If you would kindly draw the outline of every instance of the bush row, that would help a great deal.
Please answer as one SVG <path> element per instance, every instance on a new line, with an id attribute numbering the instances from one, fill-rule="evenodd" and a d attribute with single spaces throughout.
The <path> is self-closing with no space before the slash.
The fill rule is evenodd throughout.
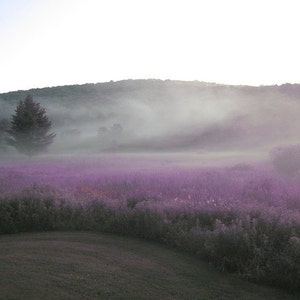
<path id="1" fill-rule="evenodd" d="M 197 211 L 192 214 L 179 210 L 170 209 L 158 210 L 157 205 L 136 205 L 140 200 L 131 198 L 119 205 L 110 205 L 98 199 L 91 200 L 83 204 L 77 203 L 76 205 L 62 199 L 58 200 L 48 195 L 33 192 L 31 193 L 21 194 L 10 199 L 1 199 L 0 204 L 0 234 L 34 231 L 69 230 L 88 230 L 115 233 L 144 238 L 158 242 L 187 251 L 209 261 L 219 269 L 225 271 L 235 272 L 249 280 L 279 286 L 293 290 L 300 290 L 300 224 L 294 221 L 284 223 L 277 215 L 272 218 L 266 218 L 259 210 L 242 213 L 238 211 L 215 210 Z"/>

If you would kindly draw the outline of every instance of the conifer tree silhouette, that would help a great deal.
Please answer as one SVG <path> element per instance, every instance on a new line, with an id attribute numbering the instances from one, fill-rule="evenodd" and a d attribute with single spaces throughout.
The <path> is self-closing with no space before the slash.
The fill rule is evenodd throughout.
<path id="1" fill-rule="evenodd" d="M 7 131 L 8 135 L 7 139 L 7 143 L 12 146 L 16 148 L 18 151 L 30 156 L 43 152 L 47 147 L 48 145 L 52 143 L 55 136 L 55 133 L 49 133 L 51 126 L 51 122 L 46 115 L 46 112 L 44 108 L 40 106 L 40 104 L 34 101 L 30 94 L 23 100 L 25 101 L 20 101 L 15 110 L 15 114 L 12 117 L 11 121 L 11 125 Z"/>

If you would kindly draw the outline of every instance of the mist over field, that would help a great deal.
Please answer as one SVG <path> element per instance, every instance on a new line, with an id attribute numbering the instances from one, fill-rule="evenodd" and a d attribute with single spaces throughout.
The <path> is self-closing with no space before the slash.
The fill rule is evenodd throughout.
<path id="1" fill-rule="evenodd" d="M 263 86 L 259 87 L 221 85 L 213 83 L 152 80 L 124 80 L 124 81 L 38 89 L 0 94 L 0 234 L 6 234 L 33 231 L 90 231 L 121 234 L 151 240 L 191 253 L 215 266 L 217 270 L 232 272 L 247 280 L 282 288 L 299 294 L 300 288 L 300 150 L 299 139 L 300 85 Z M 10 133 L 15 134 L 12 146 L 8 146 L 10 118 L 17 115 L 15 111 L 17 104 L 27 98 L 18 106 L 19 118 L 13 117 Z M 40 142 L 42 152 L 44 145 L 49 146 L 43 153 L 29 151 Z M 25 130 L 25 136 L 12 130 L 18 126 Z M 40 131 L 46 133 L 51 139 L 43 140 L 39 135 Z M 33 119 L 35 123 L 28 134 L 27 126 Z M 43 107 L 53 127 L 49 130 L 49 121 L 44 115 Z M 52 143 L 52 133 L 56 133 Z"/>
<path id="2" fill-rule="evenodd" d="M 300 299 L 300 131 L 299 32 L 299 5 L 296 0 L 278 1 L 230 1 L 180 0 L 176 1 L 20 0 L 16 1 L 0 1 L 0 209 L 0 298 L 11 299 L 118 299 L 158 299 L 149 293 L 151 288 L 163 299 Z M 120 260 L 120 237 L 143 239 L 174 251 L 180 251 L 205 263 L 193 266 L 194 274 L 179 270 L 180 261 L 167 254 L 154 264 L 148 259 L 141 259 L 146 252 L 153 254 L 151 246 L 140 251 L 129 238 L 123 260 Z M 257 285 L 235 284 L 228 289 L 228 272 Z M 222 277 L 208 276 L 203 272 L 206 265 L 223 273 Z M 88 232 L 97 234 L 100 239 L 97 246 L 87 240 Z M 258 297 L 259 285 L 267 285 L 272 294 L 262 292 Z M 106 237 L 113 234 L 112 247 L 107 248 Z M 156 277 L 154 270 L 158 271 L 164 277 Z M 166 263 L 177 268 L 166 268 Z M 177 275 L 187 280 L 176 280 Z"/>
<path id="3" fill-rule="evenodd" d="M 255 158 L 263 159 L 268 157 L 270 149 L 276 146 L 297 143 L 300 129 L 299 113 L 300 109 L 300 86 L 288 84 L 277 86 L 264 86 L 258 87 L 221 85 L 210 83 L 163 80 L 125 80 L 123 81 L 37 89 L 0 94 L 0 121 L 4 123 L 10 120 L 17 103 L 29 94 L 46 109 L 47 114 L 52 123 L 52 129 L 57 135 L 46 154 L 53 155 L 117 153 L 172 154 L 189 154 L 201 157 L 212 156 Z M 0 156 L 17 155 L 16 150 L 2 144 Z"/>

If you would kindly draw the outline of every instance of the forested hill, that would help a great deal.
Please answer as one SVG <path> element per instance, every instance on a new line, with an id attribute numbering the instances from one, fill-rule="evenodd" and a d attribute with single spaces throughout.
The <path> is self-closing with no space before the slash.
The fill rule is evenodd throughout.
<path id="1" fill-rule="evenodd" d="M 300 136 L 300 84 L 289 84 L 257 87 L 224 85 L 194 81 L 150 80 L 125 80 L 116 82 L 65 86 L 18 91 L 0 94 L 0 120 L 8 120 L 13 112 L 17 103 L 29 94 L 46 109 L 47 114 L 52 121 L 53 129 L 57 134 L 57 138 L 51 147 L 50 151 L 67 151 L 72 150 L 97 152 L 102 151 L 175 151 L 241 151 L 256 149 L 266 149 L 282 143 L 297 143 Z"/>
<path id="2" fill-rule="evenodd" d="M 160 80 L 152 79 L 142 80 L 132 80 L 112 81 L 103 83 L 75 85 L 67 85 L 63 86 L 39 88 L 35 89 L 14 91 L 0 94 L 0 100 L 12 101 L 21 100 L 29 93 L 35 97 L 43 97 L 64 98 L 61 100 L 68 100 L 68 98 L 79 100 L 83 97 L 87 99 L 99 98 L 99 96 L 103 99 L 118 97 L 122 94 L 136 96 L 136 92 L 148 92 L 160 93 L 161 96 L 171 90 L 182 92 L 202 93 L 206 92 L 219 93 L 226 93 L 234 91 L 245 95 L 252 94 L 253 96 L 266 93 L 279 93 L 286 96 L 293 97 L 300 97 L 300 84 L 291 84 L 287 83 L 282 85 L 264 86 L 256 87 L 241 85 L 236 86 L 232 85 L 222 85 L 222 84 L 193 81 Z"/>

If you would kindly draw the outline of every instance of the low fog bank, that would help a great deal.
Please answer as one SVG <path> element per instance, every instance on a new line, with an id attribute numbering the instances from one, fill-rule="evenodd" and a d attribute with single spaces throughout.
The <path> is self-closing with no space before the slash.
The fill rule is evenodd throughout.
<path id="1" fill-rule="evenodd" d="M 15 150 L 5 145 L 3 141 L 4 132 L 17 103 L 29 94 L 46 109 L 47 114 L 52 123 L 52 129 L 57 135 L 47 154 L 51 156 L 86 155 L 93 155 L 113 153 L 136 153 L 169 155 L 172 153 L 178 156 L 187 154 L 208 159 L 212 157 L 237 157 L 262 159 L 267 157 L 271 148 L 283 144 L 294 144 L 299 142 L 300 122 L 300 85 L 290 85 L 258 87 L 232 86 L 194 82 L 150 80 L 126 80 L 124 81 L 38 89 L 0 94 L 0 157 L 5 158 L 18 156 Z"/>
<path id="2" fill-rule="evenodd" d="M 81 154 L 65 155 L 41 155 L 30 158 L 20 155 L 13 157 L 0 157 L 0 173 L 4 171 L 3 175 L 18 179 L 23 173 L 34 174 L 43 177 L 41 170 L 44 170 L 47 174 L 51 173 L 58 178 L 62 176 L 69 176 L 73 178 L 83 179 L 90 175 L 96 178 L 101 174 L 109 177 L 114 174 L 127 176 L 129 174 L 134 174 L 138 175 L 147 174 L 157 175 L 162 174 L 181 174 L 186 171 L 196 171 L 203 170 L 212 171 L 219 170 L 240 171 L 245 172 L 257 170 L 274 170 L 273 165 L 266 160 L 258 159 L 258 155 L 251 153 L 244 155 L 237 153 L 212 153 L 200 155 L 199 154 L 187 153 L 176 154 L 172 153 L 158 153 L 154 154 L 146 153 L 104 153 L 87 155 Z"/>

